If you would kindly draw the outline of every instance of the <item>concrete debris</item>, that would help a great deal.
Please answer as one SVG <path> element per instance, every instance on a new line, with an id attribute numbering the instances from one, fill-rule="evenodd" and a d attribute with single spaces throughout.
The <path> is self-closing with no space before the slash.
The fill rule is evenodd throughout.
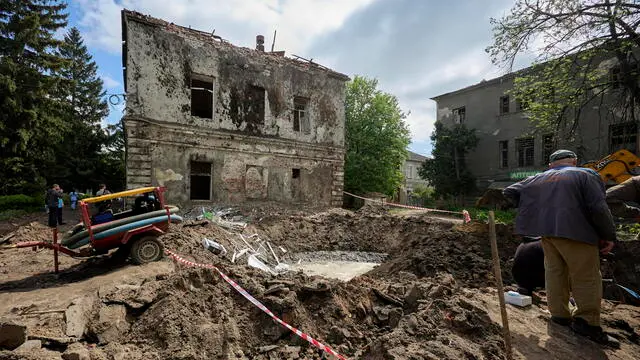
<path id="1" fill-rule="evenodd" d="M 27 327 L 22 323 L 16 320 L 10 319 L 0 319 L 0 349 L 5 349 L 12 350 L 17 348 L 26 342 L 27 338 Z"/>
<path id="2" fill-rule="evenodd" d="M 71 337 L 82 338 L 87 329 L 87 324 L 89 320 L 90 312 L 93 307 L 94 298 L 90 296 L 85 296 L 73 300 L 72 304 L 66 309 L 65 313 L 66 335 Z"/>
<path id="3" fill-rule="evenodd" d="M 69 345 L 65 352 L 61 355 L 64 360 L 90 360 L 91 356 L 89 351 L 86 347 L 79 343 L 74 343 Z"/>
<path id="4" fill-rule="evenodd" d="M 40 340 L 28 340 L 13 351 L 18 352 L 29 352 L 37 350 L 42 348 L 42 341 Z"/>
<path id="5" fill-rule="evenodd" d="M 90 328 L 91 336 L 97 339 L 100 344 L 106 344 L 117 339 L 121 333 L 126 333 L 129 329 L 129 324 L 126 319 L 127 315 L 126 307 L 124 305 L 116 304 L 114 305 L 102 306 L 99 311 L 97 321 L 93 322 Z"/>

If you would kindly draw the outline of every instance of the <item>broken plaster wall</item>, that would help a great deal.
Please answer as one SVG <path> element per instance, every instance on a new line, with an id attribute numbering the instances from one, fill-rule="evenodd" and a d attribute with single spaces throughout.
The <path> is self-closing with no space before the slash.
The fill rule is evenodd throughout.
<path id="1" fill-rule="evenodd" d="M 230 203 L 250 201 L 272 201 L 309 204 L 317 206 L 340 206 L 342 201 L 344 143 L 344 90 L 345 76 L 294 61 L 218 42 L 211 38 L 203 39 L 184 31 L 173 31 L 169 28 L 131 19 L 126 21 L 126 56 L 127 106 L 124 120 L 127 137 L 127 187 L 132 188 L 151 184 L 167 186 L 167 201 L 181 205 L 195 203 L 191 200 L 190 162 L 197 161 L 211 164 L 211 201 Z M 190 81 L 192 74 L 213 79 L 213 119 L 191 116 Z M 293 100 L 298 96 L 308 99 L 307 110 L 310 126 L 308 131 L 293 131 Z M 256 89 L 264 89 L 262 98 L 254 96 Z M 264 111 L 262 116 L 256 116 L 256 110 Z"/>
<path id="2" fill-rule="evenodd" d="M 298 64 L 293 60 L 266 54 L 220 42 L 213 39 L 202 40 L 180 33 L 174 33 L 163 28 L 135 21 L 127 21 L 127 113 L 145 118 L 217 130 L 240 132 L 244 134 L 278 138 L 343 147 L 344 143 L 344 96 L 345 78 L 321 69 Z M 212 119 L 191 116 L 190 83 L 192 74 L 213 78 L 214 112 Z M 296 96 L 308 99 L 309 133 L 293 130 L 293 101 Z M 263 88 L 264 99 L 250 100 L 250 91 Z M 264 106 L 264 116 L 256 116 L 250 111 L 252 107 Z"/>
<path id="3" fill-rule="evenodd" d="M 147 169 L 128 169 L 129 188 L 150 184 L 166 186 L 168 191 L 166 195 L 169 202 L 175 204 L 193 203 L 189 198 L 191 191 L 189 178 L 191 161 L 211 163 L 212 201 L 230 204 L 249 201 L 271 201 L 291 203 L 302 203 L 318 206 L 336 205 L 341 198 L 343 171 L 343 155 L 340 151 L 327 153 L 325 147 L 303 146 L 291 148 L 287 142 L 270 140 L 262 142 L 250 141 L 243 137 L 214 133 L 194 132 L 187 129 L 153 124 L 126 118 L 127 139 L 134 153 L 128 155 L 127 166 L 147 166 Z M 299 169 L 299 177 L 294 178 L 294 169 Z M 164 137 L 164 133 L 172 133 L 171 140 Z"/>

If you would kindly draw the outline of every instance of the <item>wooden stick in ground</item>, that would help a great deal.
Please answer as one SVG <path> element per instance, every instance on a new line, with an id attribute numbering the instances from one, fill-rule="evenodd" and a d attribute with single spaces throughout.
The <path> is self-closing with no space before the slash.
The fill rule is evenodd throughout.
<path id="1" fill-rule="evenodd" d="M 503 334 L 507 359 L 512 360 L 512 354 L 511 339 L 506 308 L 504 294 L 500 263 L 498 251 L 495 224 L 495 216 L 493 211 L 489 211 L 489 231 L 493 262 L 500 307 L 503 326 Z"/>

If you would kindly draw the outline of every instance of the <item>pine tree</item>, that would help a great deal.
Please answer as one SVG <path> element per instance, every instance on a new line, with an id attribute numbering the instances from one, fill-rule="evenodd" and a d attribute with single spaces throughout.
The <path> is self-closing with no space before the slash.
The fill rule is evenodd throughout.
<path id="1" fill-rule="evenodd" d="M 101 122 L 108 114 L 108 108 L 103 87 L 103 81 L 97 76 L 97 65 L 90 55 L 78 29 L 74 27 L 68 31 L 60 48 L 59 55 L 67 61 L 67 65 L 58 72 L 62 80 L 57 96 L 63 104 L 62 108 L 62 117 L 65 122 L 64 142 L 58 147 L 56 166 L 50 181 L 59 183 L 69 188 L 76 187 L 83 189 L 97 185 L 92 182 L 99 182 L 100 175 L 97 171 L 102 149 L 107 140 L 107 134 L 101 127 Z"/>
<path id="2" fill-rule="evenodd" d="M 54 159 L 54 145 L 60 141 L 60 133 L 64 126 L 58 116 L 59 103 L 52 95 L 59 84 L 59 78 L 55 75 L 66 63 L 55 51 L 61 42 L 53 37 L 57 30 L 66 26 L 66 5 L 63 1 L 43 0 L 0 0 L 0 180 L 0 194 L 23 192 L 35 192 L 38 187 L 44 185 L 42 170 Z"/>

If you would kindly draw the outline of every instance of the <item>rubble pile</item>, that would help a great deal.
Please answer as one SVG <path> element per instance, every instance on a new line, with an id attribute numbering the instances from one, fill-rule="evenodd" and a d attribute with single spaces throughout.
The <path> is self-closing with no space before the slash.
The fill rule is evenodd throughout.
<path id="1" fill-rule="evenodd" d="M 500 327 L 489 310 L 488 300 L 495 302 L 497 292 L 492 288 L 491 257 L 486 224 L 463 225 L 421 216 L 400 216 L 353 212 L 337 209 L 312 215 L 299 214 L 262 217 L 262 221 L 253 223 L 237 216 L 224 219 L 227 223 L 196 216 L 176 226 L 161 239 L 165 247 L 194 262 L 213 264 L 283 320 L 350 359 L 503 359 L 505 354 Z M 78 296 L 60 312 L 43 314 L 35 321 L 33 317 L 40 309 L 17 303 L 11 313 L 14 318 L 0 323 L 16 335 L 8 340 L 12 347 L 0 353 L 0 358 L 63 359 L 208 359 L 222 358 L 267 360 L 276 359 L 325 359 L 326 355 L 273 320 L 224 281 L 215 271 L 167 263 L 167 271 L 146 272 L 114 284 L 100 286 Z M 327 252 L 346 252 L 357 250 L 386 260 L 371 272 L 346 282 L 291 271 L 278 273 L 248 266 L 250 253 L 272 270 L 295 254 L 299 257 L 329 256 Z M 634 308 L 606 309 L 603 319 L 607 325 L 615 327 L 626 344 L 638 344 L 638 323 L 623 318 L 636 313 Z M 497 230 L 505 280 L 509 281 L 509 259 L 518 244 L 505 225 Z M 104 260 L 91 263 L 91 267 L 114 266 Z M 32 316 L 28 327 L 20 323 L 20 316 Z M 204 238 L 217 245 L 208 247 Z M 252 248 L 240 256 L 242 249 Z"/>

